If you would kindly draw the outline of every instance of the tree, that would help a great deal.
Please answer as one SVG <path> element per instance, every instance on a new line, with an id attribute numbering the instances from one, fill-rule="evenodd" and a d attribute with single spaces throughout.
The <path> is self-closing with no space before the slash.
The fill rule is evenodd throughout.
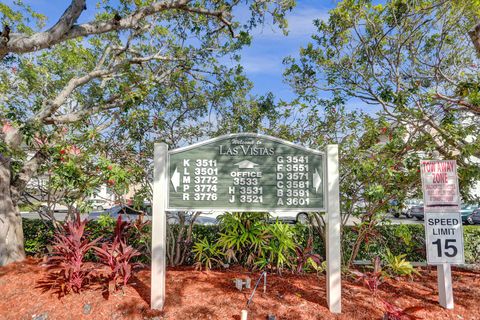
<path id="1" fill-rule="evenodd" d="M 343 222 L 352 214 L 361 219 L 356 228 L 358 239 L 347 247 L 352 248 L 347 257 L 347 265 L 353 261 L 361 243 L 375 235 L 375 227 L 384 220 L 390 200 L 402 201 L 405 197 L 419 194 L 419 161 L 421 157 L 442 157 L 456 160 L 460 163 L 459 174 L 462 195 L 465 201 L 470 200 L 469 190 L 480 177 L 480 171 L 474 159 L 480 156 L 480 140 L 476 138 L 480 132 L 478 125 L 479 105 L 478 69 L 475 49 L 470 42 L 468 31 L 478 18 L 478 8 L 471 2 L 391 0 L 385 4 L 373 5 L 371 1 L 344 0 L 330 14 L 328 21 L 315 20 L 317 32 L 296 59 L 290 57 L 285 59 L 288 66 L 285 76 L 299 96 L 294 103 L 308 116 L 303 118 L 302 136 L 309 143 L 324 145 L 327 141 L 340 144 L 340 165 Z M 358 100 L 372 107 L 361 112 L 346 112 L 340 107 Z"/>
<path id="2" fill-rule="evenodd" d="M 245 23 L 233 19 L 232 11 L 241 1 L 139 1 L 101 2 L 94 20 L 81 24 L 75 23 L 85 9 L 85 0 L 72 0 L 70 5 L 53 27 L 41 32 L 45 18 L 21 3 L 16 7 L 0 4 L 1 19 L 4 25 L 0 41 L 0 57 L 2 61 L 0 69 L 0 113 L 3 128 L 0 137 L 0 266 L 23 258 L 23 237 L 18 202 L 29 181 L 35 176 L 53 169 L 60 182 L 69 188 L 87 185 L 89 190 L 102 181 L 119 188 L 138 179 L 145 179 L 149 164 L 145 155 L 151 151 L 152 141 L 174 139 L 165 134 L 169 126 L 171 135 L 175 135 L 175 121 L 180 121 L 192 129 L 196 125 L 188 119 L 199 121 L 220 105 L 228 105 L 228 99 L 237 89 L 241 90 L 249 85 L 239 68 L 226 66 L 218 61 L 223 57 L 237 58 L 235 52 L 250 41 L 249 30 L 263 21 L 269 13 L 280 27 L 285 27 L 284 13 L 294 5 L 294 1 L 247 1 L 251 18 Z"/>
<path id="3" fill-rule="evenodd" d="M 424 142 L 420 139 L 406 138 L 405 129 L 391 124 L 383 117 L 356 110 L 348 112 L 340 100 L 331 101 L 316 97 L 309 105 L 294 101 L 288 114 L 296 113 L 295 120 L 283 128 L 283 137 L 301 144 L 323 151 L 328 144 L 339 144 L 341 210 L 342 216 L 342 229 L 353 216 L 358 223 L 354 228 L 357 235 L 353 242 L 344 247 L 349 249 L 343 255 L 345 264 L 350 267 L 362 245 L 375 237 L 378 226 L 388 220 L 387 213 L 395 200 L 401 203 L 406 197 L 418 196 L 421 191 L 418 187 L 420 183 L 418 164 L 420 155 L 416 152 Z M 312 211 L 309 215 L 315 232 L 325 240 L 325 220 L 323 214 Z"/>
<path id="4" fill-rule="evenodd" d="M 478 118 L 480 111 L 480 82 L 475 50 L 470 41 L 468 31 L 478 16 L 478 7 L 474 6 L 472 1 L 461 2 L 439 1 L 413 1 L 399 0 L 389 1 L 384 5 L 374 5 L 369 1 L 345 0 L 332 10 L 328 21 L 316 21 L 318 32 L 313 37 L 313 42 L 302 49 L 299 59 L 286 58 L 289 67 L 285 75 L 301 97 L 307 101 L 324 92 L 329 92 L 330 96 L 345 101 L 354 98 L 375 107 L 390 122 L 406 129 L 408 134 L 417 135 L 419 139 L 424 139 L 423 149 L 439 152 L 442 157 L 457 160 L 463 168 L 460 174 L 466 183 L 464 191 L 480 177 L 480 173 L 473 159 L 480 157 L 480 140 L 475 138 L 479 135 Z"/>

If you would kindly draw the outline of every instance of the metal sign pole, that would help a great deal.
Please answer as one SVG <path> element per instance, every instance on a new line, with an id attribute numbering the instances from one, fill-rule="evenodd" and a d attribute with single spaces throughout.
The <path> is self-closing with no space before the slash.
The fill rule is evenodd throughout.
<path id="1" fill-rule="evenodd" d="M 339 192 L 339 176 L 338 145 L 327 145 L 327 182 L 328 186 L 327 199 L 327 215 L 326 238 L 327 280 L 326 278 L 327 288 L 327 302 L 331 313 L 341 313 L 341 243 L 340 239 L 341 229 L 340 205 Z"/>
<path id="2" fill-rule="evenodd" d="M 165 298 L 166 261 L 166 197 L 168 184 L 167 179 L 167 160 L 168 146 L 164 143 L 156 143 L 154 146 L 154 169 L 152 215 L 152 244 L 151 248 L 152 252 L 151 263 L 151 309 L 163 309 Z"/>

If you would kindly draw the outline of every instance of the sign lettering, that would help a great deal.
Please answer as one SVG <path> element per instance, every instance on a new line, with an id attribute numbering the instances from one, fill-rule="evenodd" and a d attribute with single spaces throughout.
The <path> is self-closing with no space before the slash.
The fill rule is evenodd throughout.
<path id="1" fill-rule="evenodd" d="M 305 148 L 276 138 L 253 134 L 235 134 L 210 140 L 187 147 L 170 151 L 168 155 L 168 175 L 169 179 L 168 196 L 168 210 L 196 209 L 241 211 L 298 210 L 325 211 L 324 192 L 325 187 L 324 178 L 325 167 L 323 152 Z"/>

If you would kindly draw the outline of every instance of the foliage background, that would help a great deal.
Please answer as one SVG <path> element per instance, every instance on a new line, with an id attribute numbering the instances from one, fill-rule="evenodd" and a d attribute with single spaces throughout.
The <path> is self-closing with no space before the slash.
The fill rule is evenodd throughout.
<path id="1" fill-rule="evenodd" d="M 413 262 L 425 262 L 424 229 L 422 224 L 413 225 L 394 225 L 378 227 L 376 235 L 363 242 L 356 260 L 371 260 L 376 256 L 386 254 L 387 247 L 395 255 L 406 254 L 406 260 Z M 40 220 L 23 219 L 25 238 L 25 248 L 28 255 L 35 256 L 42 256 L 50 251 L 48 245 L 53 238 L 53 228 Z M 464 226 L 465 263 L 470 264 L 480 263 L 480 228 L 476 226 Z M 219 239 L 219 226 L 194 225 L 193 232 L 193 243 L 205 238 L 214 243 Z M 150 255 L 148 247 L 144 244 L 151 242 L 151 227 L 146 225 L 144 237 L 132 237 L 128 242 L 142 252 L 141 261 L 149 264 Z M 346 226 L 343 231 L 342 242 L 342 260 L 344 264 L 351 253 L 352 245 L 356 240 L 357 236 L 354 226 Z M 293 236 L 301 246 L 305 246 L 309 235 L 308 227 L 300 225 L 289 225 L 293 232 Z M 88 225 L 88 231 L 93 239 L 106 230 L 114 227 L 114 220 L 111 226 L 91 220 Z M 314 251 L 325 258 L 325 246 L 321 237 L 314 235 Z M 194 262 L 193 255 L 190 251 L 184 264 L 191 266 Z M 175 224 L 169 228 L 176 228 Z"/>

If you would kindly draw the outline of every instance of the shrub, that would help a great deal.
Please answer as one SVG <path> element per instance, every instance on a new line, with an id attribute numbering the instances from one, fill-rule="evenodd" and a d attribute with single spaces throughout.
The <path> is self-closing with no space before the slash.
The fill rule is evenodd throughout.
<path id="1" fill-rule="evenodd" d="M 285 267 L 293 268 L 292 258 L 295 248 L 294 234 L 290 225 L 276 221 L 276 222 L 267 226 L 267 241 L 265 247 L 261 250 L 261 254 L 256 264 L 261 270 L 268 266 L 272 271 L 276 271 L 280 274 Z"/>
<path id="2" fill-rule="evenodd" d="M 253 266 L 257 258 L 263 255 L 268 241 L 268 232 L 265 220 L 266 216 L 264 213 L 233 213 L 231 214 L 225 214 L 220 217 L 220 231 L 218 243 L 223 250 L 228 262 L 234 261 L 250 267 Z"/>
<path id="3" fill-rule="evenodd" d="M 425 262 L 424 226 L 420 224 L 410 224 L 408 225 L 394 225 L 378 227 L 378 236 L 370 240 L 368 244 L 362 244 L 357 260 L 371 260 L 376 256 L 384 256 L 387 248 L 395 255 L 406 254 L 405 261 Z M 43 255 L 48 252 L 47 248 L 54 236 L 53 226 L 49 228 L 49 223 L 31 219 L 23 219 L 23 224 L 25 239 L 26 251 L 28 255 Z M 143 254 L 134 258 L 135 261 L 149 263 L 150 259 L 151 225 L 147 223 L 141 230 L 141 237 L 130 229 L 127 243 Z M 480 226 L 464 226 L 465 263 L 480 263 Z M 192 243 L 195 243 L 205 238 L 211 243 L 215 243 L 219 241 L 221 234 L 226 232 L 225 227 L 220 226 L 193 225 Z M 114 231 L 115 223 L 101 226 L 98 221 L 88 221 L 85 233 L 91 240 Z M 351 252 L 356 235 L 352 228 L 348 226 L 342 230 L 342 261 L 345 262 Z M 297 244 L 306 247 L 309 236 L 308 227 L 295 225 L 290 226 Z M 324 258 L 325 256 L 324 243 L 320 236 L 313 236 L 313 252 L 320 254 Z M 190 265 L 195 264 L 194 254 L 190 249 L 185 259 L 185 264 Z M 93 251 L 89 251 L 85 257 L 84 261 L 96 261 Z M 175 228 L 176 224 L 168 227 Z M 251 250 L 245 247 L 246 252 Z"/>
<path id="4" fill-rule="evenodd" d="M 464 226 L 464 243 L 465 259 L 466 263 L 480 263 L 480 226 Z"/>
<path id="5" fill-rule="evenodd" d="M 320 267 L 322 263 L 322 259 L 320 255 L 313 253 L 313 237 L 310 235 L 307 241 L 307 245 L 304 247 L 297 245 L 295 249 L 296 255 L 296 262 L 295 260 L 296 268 L 296 273 L 302 273 L 306 268 L 311 267 L 316 270 Z"/>
<path id="6" fill-rule="evenodd" d="M 140 255 L 140 252 L 126 244 L 126 231 L 130 225 L 127 221 L 122 221 L 122 217 L 119 216 L 115 225 L 113 240 L 104 243 L 99 247 L 93 247 L 100 262 L 109 267 L 109 273 L 107 276 L 109 292 L 113 292 L 118 288 L 126 285 L 129 279 L 131 278 L 133 269 L 140 264 L 132 262 L 132 258 Z"/>
<path id="7" fill-rule="evenodd" d="M 48 253 L 48 248 L 51 248 L 48 244 L 53 242 L 54 236 L 54 229 L 53 225 L 50 221 L 32 220 L 23 220 L 24 240 L 24 248 L 27 255 L 36 256 L 42 256 Z"/>
<path id="8" fill-rule="evenodd" d="M 222 256 L 225 256 L 228 262 L 234 261 L 247 267 L 263 269 L 268 268 L 273 271 L 281 272 L 286 267 L 291 267 L 292 256 L 295 248 L 294 233 L 294 229 L 289 225 L 277 221 L 272 224 L 267 222 L 267 215 L 264 213 L 234 213 L 223 215 L 220 219 L 220 233 L 218 243 L 219 248 L 222 250 Z"/>
<path id="9" fill-rule="evenodd" d="M 413 273 L 419 274 L 412 265 L 411 263 L 405 260 L 406 254 L 395 255 L 391 253 L 391 251 L 386 247 L 386 252 L 383 257 L 384 263 L 384 268 L 386 273 L 391 276 L 403 276 L 408 275 L 409 277 Z"/>
<path id="10" fill-rule="evenodd" d="M 73 292 L 77 293 L 83 288 L 90 277 L 91 269 L 85 266 L 84 262 L 84 258 L 87 252 L 94 247 L 98 239 L 91 241 L 84 235 L 85 228 L 87 221 L 81 220 L 78 213 L 76 217 L 73 221 L 63 224 L 63 233 L 59 233 L 54 235 L 52 256 L 49 257 L 46 263 L 48 274 L 47 278 L 42 285 L 57 289 L 58 295 L 64 295 Z"/>
<path id="11" fill-rule="evenodd" d="M 197 270 L 202 270 L 203 266 L 207 271 L 211 269 L 216 264 L 221 264 L 221 256 L 223 255 L 218 246 L 217 243 L 213 244 L 208 241 L 205 237 L 203 240 L 200 240 L 193 245 L 192 251 L 194 254 L 195 264 L 194 264 Z"/>

